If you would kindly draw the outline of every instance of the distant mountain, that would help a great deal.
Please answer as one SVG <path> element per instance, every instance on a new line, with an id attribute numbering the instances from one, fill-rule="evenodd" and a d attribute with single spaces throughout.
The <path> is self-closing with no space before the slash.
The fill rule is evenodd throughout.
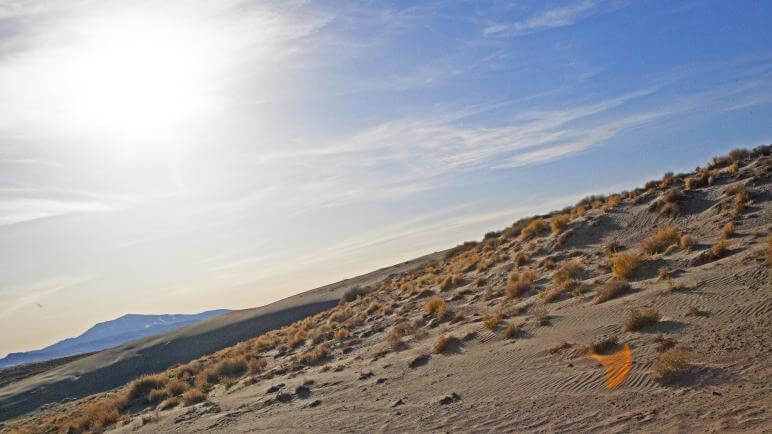
<path id="1" fill-rule="evenodd" d="M 97 351 L 117 346 L 130 341 L 183 327 L 194 323 L 230 312 L 226 309 L 218 309 L 195 314 L 175 314 L 155 315 L 127 314 L 114 320 L 98 323 L 79 336 L 65 339 L 42 349 L 25 352 L 11 353 L 0 360 L 0 368 L 8 367 L 27 363 L 44 361 L 67 356 Z"/>

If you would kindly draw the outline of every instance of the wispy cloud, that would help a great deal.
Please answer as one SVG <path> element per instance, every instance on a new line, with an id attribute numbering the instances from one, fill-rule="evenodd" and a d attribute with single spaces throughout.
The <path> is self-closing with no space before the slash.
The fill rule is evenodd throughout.
<path id="1" fill-rule="evenodd" d="M 486 36 L 507 37 L 518 36 L 553 28 L 568 26 L 597 12 L 597 5 L 596 1 L 590 0 L 584 0 L 564 6 L 550 9 L 542 11 L 523 20 L 510 23 L 496 24 L 491 25 L 485 28 L 483 32 Z"/>

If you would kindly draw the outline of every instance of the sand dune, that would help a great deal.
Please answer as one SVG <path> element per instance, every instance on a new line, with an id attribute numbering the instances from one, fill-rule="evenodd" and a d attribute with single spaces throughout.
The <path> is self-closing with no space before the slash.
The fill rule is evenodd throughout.
<path id="1" fill-rule="evenodd" d="M 317 315 L 272 334 L 280 341 L 263 347 L 258 339 L 201 359 L 198 375 L 172 369 L 163 374 L 206 392 L 206 400 L 195 404 L 156 405 L 133 400 L 106 429 L 130 432 L 251 432 L 256 430 L 334 432 L 546 431 L 551 432 L 710 431 L 759 432 L 770 429 L 770 316 L 772 309 L 769 255 L 772 220 L 769 146 L 733 166 L 727 160 L 691 176 L 668 176 L 630 194 L 592 199 L 568 211 L 568 217 L 549 216 L 545 222 L 530 220 L 445 256 L 437 255 L 425 263 L 378 275 L 376 290 L 353 301 L 334 306 L 342 288 L 316 292 L 261 311 L 231 313 L 229 325 L 208 323 L 178 332 L 176 348 L 201 345 L 212 330 L 234 342 L 245 339 L 240 329 L 247 323 L 253 335 L 273 311 L 285 319 L 319 311 Z M 8 430 L 51 424 L 57 414 L 83 424 L 86 406 L 121 394 L 117 391 L 72 403 L 61 403 L 26 416 Z M 209 367 L 241 357 L 266 363 L 253 371 L 224 375 L 212 383 L 201 376 Z M 116 359 L 143 351 L 125 348 L 119 353 L 99 354 L 56 369 L 48 376 L 74 376 L 78 366 Z M 9 397 L 32 396 L 18 392 L 28 382 L 19 382 L 15 388 L 2 388 L 4 409 L 32 408 Z M 603 360 L 627 348 L 617 364 L 631 361 L 622 374 L 607 371 Z M 650 323 L 632 324 L 631 311 L 655 313 Z M 665 364 L 668 355 L 689 354 L 688 362 Z M 619 292 L 605 300 L 599 294 L 609 290 L 612 281 Z M 163 354 L 161 340 L 149 346 Z M 285 313 L 295 305 L 297 316 Z"/>

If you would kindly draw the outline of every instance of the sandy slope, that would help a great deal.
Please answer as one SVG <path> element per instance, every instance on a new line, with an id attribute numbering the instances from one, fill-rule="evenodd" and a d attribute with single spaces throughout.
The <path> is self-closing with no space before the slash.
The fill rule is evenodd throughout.
<path id="1" fill-rule="evenodd" d="M 683 212 L 675 217 L 664 216 L 649 207 L 664 191 L 649 191 L 607 210 L 594 209 L 570 222 L 562 247 L 548 234 L 534 242 L 502 237 L 494 250 L 507 258 L 486 271 L 466 271 L 463 282 L 443 292 L 435 283 L 424 292 L 401 291 L 388 286 L 346 307 L 360 313 L 373 301 L 394 309 L 372 311 L 361 325 L 351 325 L 348 339 L 327 341 L 332 354 L 320 364 L 301 364 L 295 357 L 315 346 L 310 340 L 296 349 L 275 349 L 259 354 L 270 361 L 265 373 L 243 377 L 228 387 L 218 383 L 203 403 L 161 411 L 148 407 L 137 410 L 111 429 L 127 432 L 252 432 L 256 430 L 334 432 L 415 432 L 476 431 L 619 432 L 642 431 L 689 432 L 731 431 L 760 432 L 772 430 L 770 411 L 772 289 L 769 266 L 762 255 L 772 228 L 772 181 L 769 173 L 758 176 L 758 160 L 733 174 L 722 168 L 714 185 L 688 190 L 680 202 Z M 664 253 L 647 256 L 630 279 L 632 293 L 598 304 L 595 290 L 612 276 L 604 265 L 606 244 L 614 241 L 630 252 L 659 228 L 673 225 L 696 238 L 693 249 L 671 248 Z M 582 352 L 584 347 L 612 335 L 632 349 L 632 368 L 622 384 L 611 391 L 606 386 L 603 367 Z M 670 339 L 693 355 L 692 366 L 671 385 L 654 382 L 650 373 L 661 339 Z M 730 220 L 731 203 L 722 194 L 730 184 L 744 182 L 754 193 L 754 200 L 737 220 L 728 251 L 717 258 L 706 258 L 709 247 L 721 238 L 720 228 Z M 583 263 L 580 279 L 588 290 L 582 294 L 564 293 L 555 303 L 546 303 L 541 294 L 550 287 L 554 272 L 539 264 L 548 257 L 559 266 L 572 258 Z M 508 301 L 503 292 L 515 252 L 529 252 L 528 262 L 520 268 L 537 271 L 537 281 L 525 295 Z M 631 308 L 653 307 L 662 315 L 658 324 L 633 333 L 621 326 Z M 453 322 L 451 314 L 439 321 L 420 310 L 431 293 L 446 299 L 453 313 L 463 312 L 463 319 Z M 385 336 L 400 321 L 407 321 L 416 328 L 399 350 L 392 350 Z M 483 325 L 483 316 L 498 310 L 504 311 L 504 322 L 492 331 Z M 439 335 L 452 335 L 460 339 L 439 355 L 432 350 Z M 540 324 L 532 314 L 542 306 L 549 310 L 549 324 Z M 503 334 L 507 323 L 522 324 L 521 332 L 509 339 Z M 665 266 L 670 272 L 671 282 L 658 280 L 658 270 Z"/>
<path id="2" fill-rule="evenodd" d="M 438 254 L 432 254 L 356 277 L 318 288 L 257 308 L 236 311 L 186 327 L 135 341 L 62 364 L 57 364 L 36 374 L 0 387 L 0 422 L 57 401 L 78 398 L 97 393 L 122 385 L 142 375 L 161 371 L 175 364 L 187 362 L 203 355 L 211 353 L 337 305 L 339 299 L 345 290 L 356 285 L 366 285 L 382 280 L 390 274 L 401 272 L 411 267 L 419 266 L 434 259 Z"/>
<path id="3" fill-rule="evenodd" d="M 479 318 L 504 301 L 502 297 L 485 300 L 477 289 L 472 297 L 452 297 L 465 286 L 445 295 L 454 311 L 464 311 L 467 321 L 424 326 L 424 333 L 409 339 L 405 350 L 376 357 L 386 347 L 384 332 L 397 318 L 372 317 L 349 343 L 340 344 L 327 372 L 321 367 L 302 367 L 299 371 L 250 383 L 245 380 L 228 389 L 218 385 L 204 404 L 138 416 L 120 431 L 248 432 L 257 430 L 334 432 L 409 431 L 602 431 L 606 432 L 653 431 L 770 431 L 770 382 L 772 371 L 770 269 L 760 256 L 772 223 L 769 178 L 753 188 L 758 192 L 754 203 L 737 225 L 728 255 L 696 267 L 697 257 L 720 236 L 719 229 L 728 219 L 720 207 L 722 189 L 737 178 L 726 176 L 715 186 L 688 193 L 684 215 L 672 220 L 646 210 L 654 196 L 625 201 L 621 207 L 605 212 L 594 210 L 573 224 L 565 249 L 547 249 L 530 261 L 534 264 L 543 256 L 578 257 L 588 266 L 585 282 L 605 281 L 610 275 L 597 265 L 604 244 L 614 239 L 624 246 L 634 246 L 657 227 L 673 223 L 688 230 L 700 243 L 693 251 L 679 250 L 649 259 L 631 279 L 634 293 L 597 305 L 592 292 L 550 304 L 551 325 L 539 326 L 525 313 L 532 304 L 543 304 L 537 294 L 517 301 L 523 312 L 507 320 L 524 323 L 522 335 L 510 340 L 504 337 L 502 327 L 492 332 L 483 326 Z M 577 350 L 590 343 L 613 334 L 632 348 L 633 366 L 623 385 L 613 390 L 606 389 L 603 367 Z M 657 354 L 655 338 L 660 335 L 674 340 L 695 355 L 692 369 L 675 384 L 662 385 L 652 380 L 649 370 Z M 637 332 L 624 332 L 621 325 L 630 308 L 655 307 L 663 317 L 656 326 Z M 458 346 L 443 354 L 433 354 L 432 345 L 441 332 L 464 338 Z M 657 269 L 667 266 L 676 280 L 687 288 L 667 293 L 668 284 L 657 280 Z M 503 281 L 506 263 L 484 274 L 490 283 Z M 424 365 L 410 367 L 420 356 L 429 356 Z M 290 402 L 280 402 L 278 393 L 289 392 Z M 425 324 L 419 312 L 411 319 Z M 295 388 L 309 382 L 307 391 Z"/>

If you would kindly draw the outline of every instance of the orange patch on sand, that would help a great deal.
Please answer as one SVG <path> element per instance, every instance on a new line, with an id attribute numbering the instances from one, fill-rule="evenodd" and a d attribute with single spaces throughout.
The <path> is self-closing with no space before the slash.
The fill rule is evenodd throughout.
<path id="1" fill-rule="evenodd" d="M 622 384 L 630 371 L 632 359 L 631 352 L 629 347 L 626 343 L 621 350 L 611 355 L 601 355 L 590 352 L 587 355 L 600 363 L 605 368 L 606 374 L 606 384 L 609 389 L 613 389 Z"/>

